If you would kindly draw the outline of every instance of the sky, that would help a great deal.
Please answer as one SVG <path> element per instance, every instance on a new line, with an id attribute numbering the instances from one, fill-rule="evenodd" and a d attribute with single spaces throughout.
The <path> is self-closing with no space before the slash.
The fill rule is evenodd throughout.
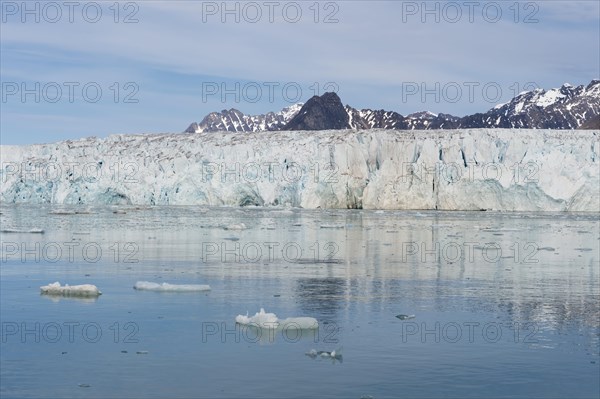
<path id="1" fill-rule="evenodd" d="M 600 77 L 600 1 L 278 1 L 96 1 L 1 1 L 0 35 L 0 145 L 45 143 L 91 136 L 103 137 L 114 134 L 183 132 L 191 122 L 199 121 L 209 112 L 235 108 L 249 115 L 274 111 L 328 91 L 336 91 L 344 103 L 357 108 L 386 109 L 405 115 L 424 110 L 461 116 L 487 110 L 527 89 L 559 87 L 563 84 L 584 85 Z"/>

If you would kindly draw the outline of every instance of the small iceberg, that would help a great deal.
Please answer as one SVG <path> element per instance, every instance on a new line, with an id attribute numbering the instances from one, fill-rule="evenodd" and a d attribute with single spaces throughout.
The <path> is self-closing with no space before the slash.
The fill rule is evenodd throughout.
<path id="1" fill-rule="evenodd" d="M 227 226 L 223 226 L 223 229 L 227 230 L 240 231 L 247 229 L 247 227 L 244 223 L 241 223 L 237 224 L 232 224 Z"/>
<path id="2" fill-rule="evenodd" d="M 262 307 L 260 310 L 261 311 L 250 317 L 247 315 L 238 315 L 235 319 L 236 323 L 244 325 L 254 325 L 261 328 L 276 328 L 278 321 L 277 316 L 273 313 L 266 313 Z"/>
<path id="3" fill-rule="evenodd" d="M 290 317 L 292 318 L 287 318 L 279 321 L 279 328 L 286 329 L 296 329 L 300 330 L 311 329 L 318 329 L 318 322 L 315 318 L 309 317 Z"/>
<path id="4" fill-rule="evenodd" d="M 317 351 L 316 349 L 312 349 L 308 352 L 304 354 L 314 359 L 318 357 L 324 358 L 328 358 L 341 361 L 342 357 L 342 348 L 340 347 L 335 350 L 330 352 L 328 351 Z"/>
<path id="5" fill-rule="evenodd" d="M 135 283 L 133 288 L 137 290 L 153 291 L 160 292 L 195 292 L 210 291 L 211 287 L 208 285 L 186 284 L 182 284 L 180 285 L 176 284 L 162 283 L 162 284 L 145 281 L 139 281 Z"/>
<path id="6" fill-rule="evenodd" d="M 54 283 L 40 287 L 41 294 L 50 295 L 74 296 L 85 297 L 96 297 L 102 294 L 100 290 L 96 286 L 91 284 L 75 285 L 70 286 L 66 283 L 63 287 L 58 281 Z"/>
<path id="7" fill-rule="evenodd" d="M 284 329 L 296 329 L 300 330 L 309 329 L 318 329 L 318 322 L 315 318 L 309 317 L 293 317 L 284 319 L 280 319 L 273 313 L 267 313 L 262 307 L 254 316 L 242 315 L 238 315 L 235 319 L 236 323 L 243 325 L 247 325 L 262 328 L 268 328 L 275 329 L 279 328 Z"/>

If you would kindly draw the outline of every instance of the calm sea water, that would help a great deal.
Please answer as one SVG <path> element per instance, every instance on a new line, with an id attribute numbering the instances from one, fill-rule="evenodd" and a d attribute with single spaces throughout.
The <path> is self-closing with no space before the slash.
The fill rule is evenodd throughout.
<path id="1" fill-rule="evenodd" d="M 26 397 L 120 397 L 221 397 L 228 398 L 297 397 L 392 398 L 401 397 L 598 397 L 600 393 L 599 249 L 600 237 L 598 215 L 467 212 L 389 212 L 346 210 L 325 211 L 178 207 L 67 208 L 2 205 L 1 229 L 27 230 L 41 227 L 45 234 L 2 233 L 2 262 L 0 266 L 0 314 L 2 325 L 0 388 L 1 398 Z M 235 315 L 256 313 L 261 307 L 281 318 L 310 315 L 319 321 L 319 330 L 258 330 L 235 325 Z M 57 281 L 70 284 L 96 284 L 103 293 L 97 300 L 40 296 L 39 287 Z M 168 282 L 175 284 L 209 284 L 213 290 L 203 293 L 160 293 L 133 290 L 136 281 Z M 331 351 L 342 347 L 341 359 L 305 356 L 311 349 Z M 397 315 L 415 315 L 400 320 Z"/>

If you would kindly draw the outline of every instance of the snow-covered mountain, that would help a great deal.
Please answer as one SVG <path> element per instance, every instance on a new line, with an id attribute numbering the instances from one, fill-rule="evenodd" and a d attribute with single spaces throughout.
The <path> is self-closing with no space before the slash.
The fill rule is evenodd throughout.
<path id="1" fill-rule="evenodd" d="M 470 129 L 426 131 L 417 132 L 376 129 L 372 130 L 284 131 L 240 134 L 227 132 L 215 133 L 144 135 L 120 135 L 27 146 L 0 146 L 0 202 L 9 203 L 180 205 L 241 206 L 288 206 L 310 208 L 415 209 L 532 211 L 600 211 L 600 130 L 586 130 Z"/>
<path id="2" fill-rule="evenodd" d="M 576 87 L 569 84 L 565 84 L 559 88 L 546 91 L 541 89 L 521 93 L 506 104 L 500 104 L 483 114 L 477 114 L 461 118 L 459 127 L 465 128 L 486 127 L 515 128 L 560 129 L 576 129 L 600 114 L 600 80 L 593 80 L 589 85 Z"/>
<path id="3" fill-rule="evenodd" d="M 274 131 L 281 130 L 298 112 L 302 107 L 304 103 L 298 103 L 285 108 L 278 112 L 270 112 L 266 114 L 256 115 L 245 115 L 237 109 L 224 110 L 220 112 L 213 112 L 207 115 L 200 123 L 194 122 L 184 131 L 190 133 L 213 132 L 218 131 L 241 132 Z"/>
<path id="4" fill-rule="evenodd" d="M 253 116 L 247 116 L 235 109 L 210 114 L 199 123 L 194 123 L 185 131 L 194 133 L 201 132 L 231 131 L 244 132 L 291 130 L 356 129 L 384 129 L 417 130 L 470 128 L 520 128 L 543 129 L 575 129 L 586 124 L 600 114 L 600 80 L 594 80 L 586 86 L 582 85 L 576 87 L 566 84 L 559 88 L 546 91 L 541 89 L 521 93 L 507 103 L 498 105 L 484 113 L 478 113 L 461 117 L 441 113 L 437 115 L 427 111 L 415 113 L 405 116 L 393 111 L 364 109 L 359 110 L 348 105 L 344 106 L 348 119 L 339 112 L 343 105 L 337 96 L 326 99 L 331 93 L 309 99 L 306 104 L 296 104 L 286 108 L 279 112 Z M 298 113 L 302 113 L 293 124 L 288 125 Z M 299 118 L 310 121 L 308 124 L 298 122 Z"/>
<path id="5" fill-rule="evenodd" d="M 401 115 L 393 111 L 377 110 L 372 110 L 368 109 L 358 110 L 347 105 L 345 107 L 349 117 L 349 128 L 354 129 L 368 129 L 372 128 L 391 129 L 406 129 L 406 125 L 404 121 L 405 118 Z"/>

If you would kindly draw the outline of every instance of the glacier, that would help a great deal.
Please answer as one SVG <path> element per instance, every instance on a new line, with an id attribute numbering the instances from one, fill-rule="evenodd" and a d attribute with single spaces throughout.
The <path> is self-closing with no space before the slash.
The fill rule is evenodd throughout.
<path id="1" fill-rule="evenodd" d="M 374 129 L 368 130 L 290 131 L 247 133 L 220 132 L 216 133 L 116 135 L 25 146 L 1 145 L 0 200 L 4 203 L 32 203 L 98 205 L 190 205 L 215 206 L 276 206 L 281 207 L 424 210 L 563 211 L 600 212 L 600 131 L 594 130 L 459 129 L 452 130 L 409 131 Z"/>

